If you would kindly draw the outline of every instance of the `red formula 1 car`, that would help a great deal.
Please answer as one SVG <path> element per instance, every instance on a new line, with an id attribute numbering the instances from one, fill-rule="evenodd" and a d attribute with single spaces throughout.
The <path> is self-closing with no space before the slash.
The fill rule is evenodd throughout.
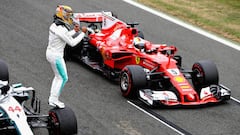
<path id="1" fill-rule="evenodd" d="M 144 39 L 143 33 L 139 31 L 135 26 L 138 23 L 126 23 L 113 16 L 111 12 L 97 13 L 76 13 L 75 16 L 82 23 L 86 23 L 91 30 L 88 37 L 76 47 L 66 47 L 65 59 L 75 58 L 95 69 L 102 72 L 106 76 L 111 79 L 120 79 L 120 87 L 123 96 L 129 98 L 135 98 L 137 97 L 145 103 L 151 106 L 160 105 L 172 106 L 181 105 L 191 106 L 194 105 L 201 105 L 211 103 L 219 103 L 230 99 L 231 91 L 227 88 L 219 83 L 218 71 L 216 65 L 212 62 L 208 60 L 199 61 L 193 64 L 192 69 L 189 70 L 183 69 L 182 64 L 181 56 L 176 55 L 177 49 L 175 46 L 168 46 L 164 44 L 154 44 Z"/>

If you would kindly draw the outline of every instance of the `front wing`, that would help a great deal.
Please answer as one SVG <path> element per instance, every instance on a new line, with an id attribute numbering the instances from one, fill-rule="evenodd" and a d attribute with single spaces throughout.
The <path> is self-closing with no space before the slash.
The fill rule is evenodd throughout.
<path id="1" fill-rule="evenodd" d="M 202 88 L 199 98 L 200 99 L 198 99 L 194 101 L 180 101 L 180 98 L 178 98 L 177 94 L 172 91 L 165 90 L 163 91 L 159 91 L 148 89 L 143 89 L 139 90 L 139 96 L 140 100 L 150 106 L 157 106 L 161 105 L 166 106 L 197 106 L 209 104 L 214 103 L 220 103 L 222 102 L 230 99 L 231 91 L 230 89 L 222 85 L 219 85 L 219 87 L 218 91 L 212 91 L 211 92 L 210 87 Z"/>

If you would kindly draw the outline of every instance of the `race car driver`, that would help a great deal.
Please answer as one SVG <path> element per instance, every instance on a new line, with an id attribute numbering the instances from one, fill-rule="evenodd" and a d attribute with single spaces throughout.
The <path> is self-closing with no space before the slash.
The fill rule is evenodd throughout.
<path id="1" fill-rule="evenodd" d="M 46 52 L 46 56 L 47 60 L 50 64 L 55 76 L 52 82 L 49 99 L 48 100 L 48 104 L 55 107 L 64 108 L 65 106 L 63 102 L 59 101 L 59 97 L 65 85 L 65 84 L 68 80 L 68 76 L 65 62 L 63 57 L 64 53 L 64 49 L 66 45 L 75 46 L 82 40 L 85 35 L 86 31 L 87 33 L 87 27 L 83 26 L 80 32 L 80 27 L 75 27 L 74 29 L 70 29 L 73 24 L 73 12 L 71 7 L 64 5 L 58 5 L 56 9 L 56 12 L 54 16 L 54 20 L 49 29 L 49 37 L 48 44 Z M 78 33 L 79 31 L 79 34 L 75 34 Z M 72 36 L 75 35 L 74 37 Z"/>
<path id="2" fill-rule="evenodd" d="M 145 40 L 140 37 L 134 37 L 133 42 L 134 46 L 142 52 L 146 51 L 145 50 Z"/>
<path id="3" fill-rule="evenodd" d="M 138 37 L 134 37 L 133 42 L 134 47 L 137 48 L 140 52 L 145 53 L 151 54 L 152 53 L 156 53 L 159 48 L 163 48 L 167 47 L 166 44 L 153 44 L 149 41 L 142 39 L 144 38 Z"/>

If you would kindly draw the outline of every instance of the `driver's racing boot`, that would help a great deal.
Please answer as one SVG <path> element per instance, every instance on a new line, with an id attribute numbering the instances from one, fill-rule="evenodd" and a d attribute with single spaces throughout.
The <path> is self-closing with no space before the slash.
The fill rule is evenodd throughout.
<path id="1" fill-rule="evenodd" d="M 58 97 L 50 96 L 48 102 L 49 105 L 54 107 L 63 108 L 65 107 L 65 104 L 62 102 L 58 100 Z"/>

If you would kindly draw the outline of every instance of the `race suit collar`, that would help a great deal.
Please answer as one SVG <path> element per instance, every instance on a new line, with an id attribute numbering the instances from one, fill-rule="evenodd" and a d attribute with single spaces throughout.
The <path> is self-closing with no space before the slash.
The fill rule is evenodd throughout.
<path id="1" fill-rule="evenodd" d="M 55 15 L 54 16 L 53 24 L 54 22 L 58 27 L 60 25 L 65 26 L 69 31 L 71 29 L 69 24 L 64 23 L 63 20 Z"/>

